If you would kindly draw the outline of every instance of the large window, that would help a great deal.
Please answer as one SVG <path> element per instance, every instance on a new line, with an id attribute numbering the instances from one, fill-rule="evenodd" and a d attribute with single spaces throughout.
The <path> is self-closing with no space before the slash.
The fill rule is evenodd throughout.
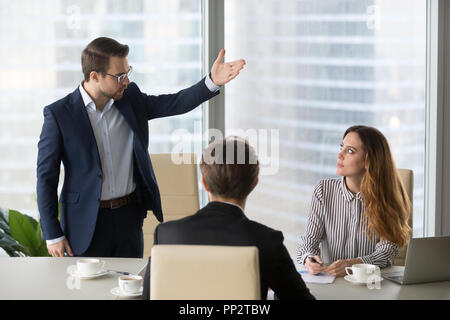
<path id="1" fill-rule="evenodd" d="M 279 129 L 279 168 L 276 174 L 261 176 L 259 184 L 248 200 L 246 212 L 249 217 L 284 232 L 286 245 L 293 257 L 296 253 L 302 236 L 305 232 L 309 206 L 314 185 L 321 179 L 335 177 L 336 159 L 343 133 L 350 125 L 361 124 L 375 126 L 385 134 L 389 141 L 397 167 L 414 170 L 414 236 L 423 235 L 425 120 L 426 0 L 421 0 L 364 0 L 281 1 L 263 0 L 225 0 L 225 45 L 229 59 L 246 58 L 247 64 L 239 77 L 227 87 L 225 99 L 225 123 L 227 134 L 237 129 Z"/>
<path id="2" fill-rule="evenodd" d="M 73 92 L 82 80 L 80 57 L 84 47 L 95 38 L 101 36 L 111 37 L 130 46 L 129 63 L 134 69 L 132 81 L 136 82 L 143 92 L 150 94 L 171 93 L 189 86 L 200 80 L 202 76 L 201 0 L 173 0 L 155 1 L 133 0 L 84 0 L 77 1 L 33 0 L 9 1 L 0 1 L 0 109 L 0 206 L 19 210 L 37 218 L 36 185 L 36 171 L 37 145 L 43 121 L 42 111 L 45 106 Z M 155 120 L 150 123 L 150 153 L 170 152 L 175 141 L 171 135 L 174 130 L 182 128 L 194 133 L 194 124 L 202 120 L 201 107 L 188 114 L 172 118 Z"/>
<path id="3" fill-rule="evenodd" d="M 305 228 L 313 186 L 321 179 L 335 176 L 336 155 L 345 129 L 354 123 L 376 126 L 387 136 L 398 167 L 414 170 L 414 236 L 423 236 L 424 199 L 426 0 L 303 0 L 225 0 L 225 44 L 227 61 L 243 58 L 248 62 L 239 76 L 225 87 L 225 125 L 227 135 L 238 129 L 270 130 L 275 128 L 279 133 L 278 171 L 274 174 L 262 175 L 258 186 L 248 200 L 246 213 L 251 218 L 283 231 L 288 249 L 294 256 Z M 37 218 L 36 187 L 36 167 L 37 145 L 43 120 L 42 108 L 74 91 L 82 79 L 80 53 L 87 43 L 99 36 L 109 36 L 130 46 L 129 64 L 135 69 L 133 79 L 145 93 L 154 94 L 175 92 L 196 82 L 204 75 L 202 68 L 202 0 L 81 0 L 77 1 L 61 0 L 2 0 L 0 4 L 0 148 L 0 207 L 14 208 Z M 179 129 L 189 130 L 196 142 L 201 138 L 196 129 L 203 128 L 201 108 L 186 115 L 151 121 L 150 126 L 150 153 L 170 152 L 182 137 L 172 135 Z M 202 143 L 191 143 L 192 151 L 200 154 Z"/>

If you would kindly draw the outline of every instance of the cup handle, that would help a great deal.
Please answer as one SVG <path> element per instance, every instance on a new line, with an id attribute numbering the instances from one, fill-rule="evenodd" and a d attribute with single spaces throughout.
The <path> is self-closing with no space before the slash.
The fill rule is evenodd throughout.
<path id="1" fill-rule="evenodd" d="M 353 275 L 353 273 L 352 268 L 353 267 L 345 267 L 346 274 L 349 275 Z M 352 271 L 352 273 L 348 273 L 350 272 L 347 270 L 351 270 Z"/>

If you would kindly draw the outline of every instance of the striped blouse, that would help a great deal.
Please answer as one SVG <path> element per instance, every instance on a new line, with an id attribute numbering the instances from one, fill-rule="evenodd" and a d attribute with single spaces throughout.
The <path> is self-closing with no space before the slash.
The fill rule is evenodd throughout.
<path id="1" fill-rule="evenodd" d="M 302 243 L 297 256 L 297 262 L 303 264 L 308 255 L 319 255 L 325 263 L 331 263 L 337 260 L 360 258 L 364 263 L 373 264 L 383 268 L 392 264 L 395 257 L 398 253 L 398 246 L 394 243 L 387 241 L 381 241 L 375 235 L 372 241 L 366 234 L 367 226 L 363 221 L 364 211 L 364 206 L 360 198 L 360 193 L 354 194 L 349 191 L 343 178 L 321 180 L 314 188 L 310 209 L 306 233 L 301 239 Z"/>

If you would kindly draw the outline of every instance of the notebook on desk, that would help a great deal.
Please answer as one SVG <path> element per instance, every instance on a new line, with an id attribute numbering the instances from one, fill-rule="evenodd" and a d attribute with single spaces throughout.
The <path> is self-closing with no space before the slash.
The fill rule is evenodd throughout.
<path id="1" fill-rule="evenodd" d="M 450 236 L 442 237 L 416 238 L 409 240 L 406 258 L 404 272 L 383 273 L 383 277 L 403 285 L 409 284 L 431 282 L 450 280 Z"/>
<path id="2" fill-rule="evenodd" d="M 298 271 L 302 277 L 302 278 L 305 283 L 322 284 L 330 284 L 334 282 L 335 278 L 335 277 L 330 275 L 321 273 L 317 275 L 313 275 L 309 274 L 309 272 L 305 270 Z"/>

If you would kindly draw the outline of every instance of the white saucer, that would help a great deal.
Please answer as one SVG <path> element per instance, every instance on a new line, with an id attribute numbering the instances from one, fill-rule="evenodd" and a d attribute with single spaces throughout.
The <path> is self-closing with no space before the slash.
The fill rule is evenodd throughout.
<path id="1" fill-rule="evenodd" d="M 366 285 L 372 283 L 373 283 L 374 279 L 376 281 L 380 281 L 380 282 L 384 280 L 382 277 L 377 277 L 373 279 L 373 280 L 369 278 L 369 280 L 367 281 L 360 282 L 356 280 L 353 276 L 349 275 L 347 275 L 343 278 L 347 281 L 353 284 L 358 285 Z"/>
<path id="2" fill-rule="evenodd" d="M 110 293 L 116 296 L 123 298 L 129 298 L 141 296 L 143 292 L 143 287 L 141 287 L 139 291 L 134 293 L 126 293 L 121 290 L 120 287 L 115 287 L 110 290 Z"/>
<path id="3" fill-rule="evenodd" d="M 69 267 L 68 272 L 70 275 L 76 277 L 80 279 L 91 279 L 99 277 L 105 275 L 109 273 L 106 269 L 104 269 L 95 274 L 87 276 L 81 276 L 78 272 L 76 265 L 73 265 Z"/>

